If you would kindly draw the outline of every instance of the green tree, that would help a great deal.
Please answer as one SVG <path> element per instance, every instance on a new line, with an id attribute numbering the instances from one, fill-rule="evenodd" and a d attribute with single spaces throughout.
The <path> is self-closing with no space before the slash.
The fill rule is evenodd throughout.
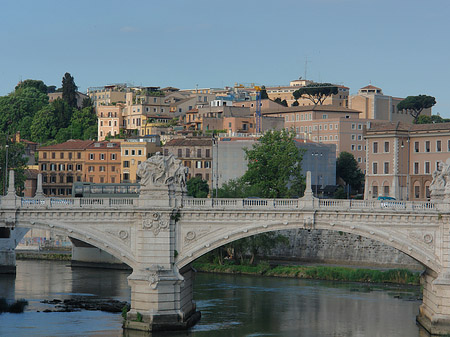
<path id="1" fill-rule="evenodd" d="M 292 104 L 292 106 L 299 106 L 299 103 L 296 99 Z"/>
<path id="2" fill-rule="evenodd" d="M 241 198 L 254 197 L 258 197 L 260 193 L 257 186 L 252 186 L 245 182 L 242 178 L 236 179 L 232 179 L 222 185 L 222 187 L 218 189 L 218 198 Z"/>
<path id="3" fill-rule="evenodd" d="M 186 185 L 187 185 L 188 194 L 189 196 L 193 196 L 195 198 L 205 198 L 207 197 L 209 192 L 209 188 L 208 183 L 204 180 L 201 179 L 201 177 L 195 177 L 188 180 Z"/>
<path id="4" fill-rule="evenodd" d="M 77 107 L 77 90 L 78 88 L 75 83 L 74 80 L 73 76 L 71 76 L 67 71 L 64 76 L 62 80 L 62 99 L 67 102 L 67 103 L 70 107 L 75 108 Z"/>
<path id="5" fill-rule="evenodd" d="M 266 88 L 265 86 L 262 86 L 260 92 L 261 99 L 269 99 Z"/>
<path id="6" fill-rule="evenodd" d="M 31 140 L 36 142 L 43 143 L 51 139 L 54 139 L 58 131 L 57 122 L 58 118 L 57 118 L 55 109 L 53 105 L 47 105 L 36 113 L 33 118 L 33 122 L 30 128 L 31 136 Z"/>
<path id="7" fill-rule="evenodd" d="M 426 124 L 439 123 L 443 123 L 450 122 L 450 119 L 445 119 L 438 115 L 433 115 L 429 116 L 425 115 L 420 115 L 416 121 L 415 124 Z"/>
<path id="8" fill-rule="evenodd" d="M 350 185 L 353 189 L 358 189 L 361 187 L 364 177 L 364 175 L 360 169 L 357 162 L 352 154 L 344 151 L 340 153 L 336 163 L 336 172 L 337 178 L 341 178 L 345 183 L 346 185 Z"/>
<path id="9" fill-rule="evenodd" d="M 16 91 L 6 96 L 0 97 L 0 132 L 7 133 L 11 135 L 20 130 L 22 138 L 30 139 L 30 129 L 31 121 L 37 111 L 38 111 L 48 104 L 48 98 L 47 94 L 40 91 L 32 86 L 22 86 Z"/>
<path id="10" fill-rule="evenodd" d="M 280 100 L 282 99 L 278 97 L 273 101 L 275 102 L 286 107 L 288 106 L 288 104 L 286 100 L 284 99 L 285 100 Z"/>
<path id="11" fill-rule="evenodd" d="M 90 97 L 87 97 L 82 100 L 82 108 L 92 107 L 93 109 L 93 103 Z"/>
<path id="12" fill-rule="evenodd" d="M 245 151 L 248 162 L 248 169 L 242 178 L 244 183 L 256 189 L 260 197 L 271 198 L 278 198 L 298 196 L 302 195 L 304 188 L 304 180 L 301 171 L 302 152 L 296 147 L 294 139 L 295 135 L 293 132 L 288 132 L 283 129 L 282 131 L 271 131 L 267 132 L 260 138 L 258 143 L 254 144 L 252 149 L 246 149 Z"/>
<path id="13" fill-rule="evenodd" d="M 46 94 L 48 93 L 48 89 L 44 82 L 40 80 L 36 80 L 28 79 L 24 81 L 22 81 L 15 87 L 15 91 L 17 92 L 25 88 L 34 88 L 40 92 Z"/>
<path id="14" fill-rule="evenodd" d="M 430 108 L 436 104 L 436 101 L 434 97 L 425 95 L 420 95 L 416 96 L 408 96 L 397 105 L 397 111 L 405 111 L 409 113 L 414 119 L 414 123 L 416 123 L 418 119 L 421 112 L 425 109 Z"/>
<path id="15" fill-rule="evenodd" d="M 293 92 L 293 97 L 297 100 L 302 97 L 309 99 L 315 105 L 322 105 L 326 98 L 334 94 L 338 94 L 338 87 L 330 83 L 311 83 Z"/>
<path id="16" fill-rule="evenodd" d="M 27 160 L 25 156 L 25 152 L 24 145 L 19 143 L 13 143 L 8 139 L 8 171 L 12 169 L 15 171 L 15 185 L 17 194 L 21 195 L 24 189 L 25 177 L 24 171 L 26 166 Z M 6 185 L 6 191 L 8 188 L 8 180 L 5 185 L 6 148 L 5 146 L 6 140 L 6 134 L 0 134 L 1 143 L 0 154 L 1 169 L 0 172 L 0 184 L 1 195 L 5 194 L 4 186 Z M 9 180 L 9 173 L 8 178 Z"/>

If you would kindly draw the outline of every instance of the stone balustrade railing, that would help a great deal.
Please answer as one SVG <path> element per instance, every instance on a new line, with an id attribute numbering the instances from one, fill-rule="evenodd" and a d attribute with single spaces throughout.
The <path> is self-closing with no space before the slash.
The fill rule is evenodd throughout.
<path id="1" fill-rule="evenodd" d="M 419 212 L 429 212 L 446 211 L 450 212 L 450 205 L 444 204 L 436 204 L 431 202 L 391 201 L 365 200 L 320 199 L 312 199 L 308 200 L 296 199 L 230 198 L 231 199 L 199 198 L 192 198 L 188 197 L 183 199 L 182 207 L 186 209 L 228 209 L 233 210 L 246 209 L 277 210 L 281 209 L 286 210 L 306 209 L 323 210 L 347 210 L 368 211 L 375 210 Z M 92 209 L 113 209 L 120 208 L 122 209 L 145 208 L 149 206 L 149 201 L 136 198 L 60 198 L 43 197 L 39 198 L 18 198 L 15 204 L 16 208 L 33 209 L 75 209 L 79 208 Z M 4 207 L 2 202 L 0 197 L 0 209 Z"/>

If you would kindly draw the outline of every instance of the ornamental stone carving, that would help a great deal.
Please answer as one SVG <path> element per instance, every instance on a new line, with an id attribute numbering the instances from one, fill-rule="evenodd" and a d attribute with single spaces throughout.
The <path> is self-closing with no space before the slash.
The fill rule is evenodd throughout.
<path id="1" fill-rule="evenodd" d="M 163 157 L 159 152 L 145 161 L 138 166 L 137 175 L 141 178 L 140 185 L 141 183 L 140 193 L 141 195 L 150 194 L 150 191 L 163 188 L 173 184 L 182 191 L 186 191 L 186 180 L 188 169 L 183 165 L 181 161 L 175 158 L 172 154 Z"/>
<path id="2" fill-rule="evenodd" d="M 169 228 L 169 221 L 161 218 L 161 214 L 157 212 L 155 212 L 148 218 L 144 218 L 142 223 L 144 229 L 151 229 L 153 232 L 156 237 L 162 229 L 163 230 Z"/>
<path id="3" fill-rule="evenodd" d="M 429 187 L 430 191 L 430 197 L 432 201 L 437 201 L 450 200 L 450 157 L 445 163 L 440 161 L 436 170 L 432 174 L 433 179 Z"/>

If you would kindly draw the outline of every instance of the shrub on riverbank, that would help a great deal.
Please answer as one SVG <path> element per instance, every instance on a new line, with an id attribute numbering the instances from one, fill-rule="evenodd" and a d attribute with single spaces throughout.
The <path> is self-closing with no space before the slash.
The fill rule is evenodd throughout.
<path id="1" fill-rule="evenodd" d="M 352 268 L 328 266 L 280 266 L 270 267 L 268 263 L 262 263 L 255 266 L 227 264 L 221 265 L 211 263 L 195 262 L 192 266 L 199 271 L 204 272 L 221 273 L 259 275 L 282 277 L 289 277 L 307 279 L 314 279 L 336 281 L 363 282 L 374 283 L 391 283 L 413 285 L 419 285 L 420 273 L 410 271 L 405 269 L 379 270 Z"/>
<path id="2" fill-rule="evenodd" d="M 70 261 L 71 259 L 71 254 L 57 253 L 41 253 L 23 252 L 19 252 L 21 253 L 16 253 L 16 259 L 21 260 L 47 260 L 66 261 Z"/>
<path id="3" fill-rule="evenodd" d="M 6 300 L 5 298 L 0 298 L 0 314 L 4 312 L 15 313 L 23 313 L 24 309 L 28 305 L 28 301 L 21 299 L 9 305 Z"/>

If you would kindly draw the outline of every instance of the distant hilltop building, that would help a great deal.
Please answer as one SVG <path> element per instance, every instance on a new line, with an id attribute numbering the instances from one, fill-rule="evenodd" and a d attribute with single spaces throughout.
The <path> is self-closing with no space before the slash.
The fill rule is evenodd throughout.
<path id="1" fill-rule="evenodd" d="M 381 88 L 376 87 L 372 85 L 368 85 L 358 90 L 358 93 L 349 97 L 349 108 L 356 110 L 361 111 L 360 118 L 373 119 L 371 120 L 400 121 L 404 123 L 412 124 L 414 118 L 406 112 L 399 112 L 397 109 L 397 105 L 405 98 L 401 98 L 384 95 Z M 431 108 L 427 109 L 424 109 L 421 114 L 424 115 L 431 116 Z"/>

